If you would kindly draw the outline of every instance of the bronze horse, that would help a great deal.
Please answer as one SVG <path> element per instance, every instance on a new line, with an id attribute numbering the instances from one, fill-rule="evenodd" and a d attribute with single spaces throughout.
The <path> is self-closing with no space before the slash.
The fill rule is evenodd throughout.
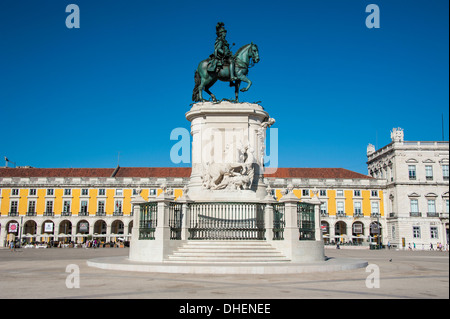
<path id="1" fill-rule="evenodd" d="M 243 92 L 247 91 L 253 83 L 247 78 L 249 66 L 251 62 L 257 63 L 260 61 L 258 48 L 256 44 L 250 43 L 242 47 L 234 54 L 235 64 L 235 71 L 234 73 L 237 80 L 232 82 L 230 79 L 230 74 L 229 65 L 225 65 L 218 73 L 208 71 L 208 65 L 212 58 L 209 58 L 200 62 L 195 73 L 195 86 L 193 91 L 192 100 L 195 102 L 201 102 L 205 101 L 202 95 L 203 90 L 210 95 L 213 101 L 217 101 L 215 96 L 209 89 L 218 80 L 226 82 L 230 82 L 230 86 L 235 86 L 235 101 L 238 102 L 239 88 L 241 81 L 245 82 L 249 85 L 239 91 Z"/>

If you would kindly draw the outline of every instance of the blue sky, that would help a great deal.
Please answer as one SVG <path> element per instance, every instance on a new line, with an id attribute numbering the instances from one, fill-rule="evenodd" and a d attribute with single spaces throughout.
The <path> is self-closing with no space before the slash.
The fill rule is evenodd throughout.
<path id="1" fill-rule="evenodd" d="M 341 167 L 366 174 L 366 149 L 368 142 L 381 147 L 390 143 L 390 130 L 394 127 L 403 127 L 406 140 L 442 140 L 441 118 L 443 113 L 445 125 L 445 140 L 448 140 L 449 72 L 449 2 L 445 0 L 385 0 L 229 1 L 69 0 L 1 0 L 0 5 L 0 154 L 21 165 L 37 167 L 116 167 L 120 151 L 120 166 L 178 166 L 170 161 L 170 149 L 176 143 L 168 138 L 175 127 L 190 127 L 184 115 L 189 109 L 197 64 L 213 52 L 216 22 L 223 21 L 228 32 L 227 41 L 237 43 L 232 52 L 252 41 L 258 45 L 261 61 L 250 70 L 249 77 L 253 82 L 252 88 L 239 96 L 241 101 L 260 102 L 275 120 L 278 130 L 278 161 L 280 167 Z M 67 4 L 76 3 L 80 9 L 80 29 L 68 29 L 65 24 Z M 380 29 L 367 29 L 365 8 L 372 2 L 380 7 Z M 211 89 L 218 98 L 233 98 L 233 89 L 219 82 Z"/>

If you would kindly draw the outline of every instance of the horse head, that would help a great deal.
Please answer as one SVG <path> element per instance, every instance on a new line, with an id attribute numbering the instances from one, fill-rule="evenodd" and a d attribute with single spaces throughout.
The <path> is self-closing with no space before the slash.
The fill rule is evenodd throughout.
<path id="1" fill-rule="evenodd" d="M 257 45 L 252 42 L 251 42 L 250 46 L 249 55 L 250 56 L 256 64 L 257 63 L 260 61 L 259 55 L 259 51 Z"/>

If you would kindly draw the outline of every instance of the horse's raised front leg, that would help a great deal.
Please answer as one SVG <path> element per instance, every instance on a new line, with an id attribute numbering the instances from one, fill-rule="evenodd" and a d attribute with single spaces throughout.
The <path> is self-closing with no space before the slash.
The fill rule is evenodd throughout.
<path id="1" fill-rule="evenodd" d="M 248 84 L 247 87 L 243 88 L 239 91 L 244 92 L 248 91 L 252 84 L 252 83 L 245 75 L 241 74 L 239 77 L 239 81 L 240 80 L 247 83 Z"/>

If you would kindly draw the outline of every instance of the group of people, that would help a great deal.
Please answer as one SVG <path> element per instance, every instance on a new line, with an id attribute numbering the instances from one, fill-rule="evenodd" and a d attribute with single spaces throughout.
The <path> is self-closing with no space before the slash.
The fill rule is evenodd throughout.
<path id="1" fill-rule="evenodd" d="M 49 248 L 53 247 L 62 248 L 70 247 L 81 248 L 94 248 L 105 247 L 106 244 L 109 247 L 120 247 L 120 243 L 116 242 L 102 243 L 96 239 L 92 239 L 80 244 L 77 244 L 71 241 L 65 242 L 60 241 L 58 242 L 54 241 L 44 242 L 36 242 L 28 243 L 24 242 L 20 247 L 18 241 L 14 240 L 7 241 L 7 245 L 11 251 L 15 251 L 17 247 L 32 248 Z"/>
<path id="2" fill-rule="evenodd" d="M 432 244 L 434 243 L 430 243 L 429 250 L 446 251 L 450 250 L 449 249 L 449 245 L 448 244 L 444 245 L 440 242 L 439 242 L 435 245 Z M 408 250 L 417 250 L 418 248 L 416 244 L 417 243 L 409 243 L 408 246 Z M 422 244 L 421 250 L 425 250 L 425 244 Z"/>

